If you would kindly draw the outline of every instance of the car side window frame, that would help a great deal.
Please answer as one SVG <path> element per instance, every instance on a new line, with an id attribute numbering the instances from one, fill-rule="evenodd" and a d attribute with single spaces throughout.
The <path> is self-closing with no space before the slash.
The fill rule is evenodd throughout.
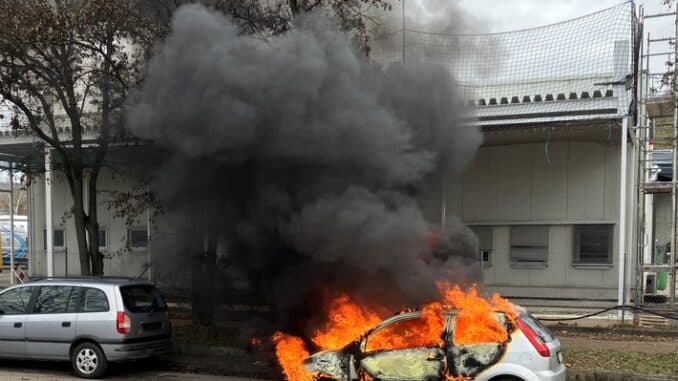
<path id="1" fill-rule="evenodd" d="M 81 291 L 79 309 L 81 313 L 102 313 L 111 311 L 111 304 L 109 300 L 108 295 L 105 291 L 99 288 L 93 287 L 81 287 Z M 104 297 L 106 304 L 106 309 L 98 311 L 86 311 L 85 308 L 87 300 L 86 295 L 89 290 L 93 290 L 93 291 L 101 293 Z"/>
<path id="2" fill-rule="evenodd" d="M 31 293 L 25 306 L 25 309 L 23 313 L 14 313 L 8 314 L 5 310 L 1 316 L 11 316 L 24 315 L 31 314 L 33 309 L 34 302 L 36 297 L 35 286 L 21 286 L 6 290 L 0 294 L 0 295 L 4 295 L 6 293 L 21 290 L 27 290 Z"/>
<path id="3" fill-rule="evenodd" d="M 367 350 L 367 345 L 370 337 L 375 334 L 394 325 L 408 321 L 413 320 L 420 319 L 423 317 L 420 315 L 406 315 L 402 316 L 396 316 L 396 318 L 392 318 L 385 321 L 381 323 L 376 327 L 366 333 L 360 341 L 359 344 L 359 349 L 362 354 L 384 351 L 388 349 Z M 443 319 L 445 319 L 445 322 L 443 326 L 443 330 L 441 333 L 443 336 L 443 340 L 446 341 L 448 327 L 449 321 L 449 317 L 443 313 Z M 392 349 L 395 350 L 403 350 L 408 348 L 400 348 L 398 349 Z M 386 324 L 384 323 L 389 322 Z"/>
<path id="4" fill-rule="evenodd" d="M 81 287 L 76 286 L 72 285 L 43 285 L 34 287 L 37 291 L 33 290 L 32 296 L 32 300 L 30 308 L 30 314 L 39 315 L 68 314 L 76 314 L 80 312 L 81 301 L 82 297 Z M 67 287 L 72 288 L 68 296 L 68 300 L 65 311 L 61 312 L 38 312 L 34 309 L 36 309 L 37 300 L 43 288 L 48 288 L 52 287 Z M 70 301 L 73 296 L 73 292 L 79 293 L 76 297 L 76 306 L 75 310 L 69 310 Z"/>

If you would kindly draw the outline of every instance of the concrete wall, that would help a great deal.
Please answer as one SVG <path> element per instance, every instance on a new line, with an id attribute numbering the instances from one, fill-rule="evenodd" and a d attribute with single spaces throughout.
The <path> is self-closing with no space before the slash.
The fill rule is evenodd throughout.
<path id="1" fill-rule="evenodd" d="M 135 183 L 128 178 L 119 175 L 113 176 L 109 170 L 103 170 L 99 178 L 98 209 L 100 229 L 105 230 L 107 238 L 106 246 L 102 247 L 101 251 L 108 256 L 104 268 L 106 275 L 137 275 L 148 261 L 148 250 L 132 250 L 121 254 L 120 249 L 126 247 L 127 241 L 127 227 L 124 220 L 113 217 L 113 212 L 109 210 L 110 191 L 128 189 Z M 55 249 L 54 262 L 55 275 L 80 275 L 80 268 L 77 241 L 73 219 L 68 217 L 66 212 L 70 209 L 73 203 L 67 183 L 61 172 L 53 172 L 52 191 L 53 219 L 54 229 L 65 229 L 65 249 Z M 32 273 L 37 274 L 46 274 L 47 270 L 44 241 L 45 217 L 44 211 L 45 205 L 45 183 L 44 178 L 40 178 L 31 185 L 29 193 L 31 198 L 30 222 L 31 250 L 33 261 Z M 146 228 L 146 219 L 142 215 L 132 226 Z"/>
<path id="2" fill-rule="evenodd" d="M 619 144 L 615 142 L 553 142 L 549 145 L 547 158 L 544 143 L 485 146 L 480 149 L 474 162 L 459 186 L 448 186 L 447 199 L 447 214 L 461 216 L 465 223 L 472 226 L 488 226 L 493 228 L 493 241 L 492 266 L 483 270 L 483 282 L 488 288 L 515 297 L 534 297 L 616 299 L 618 274 L 618 226 L 620 153 Z M 608 268 L 573 266 L 574 224 L 614 224 L 613 263 Z M 527 224 L 549 225 L 549 243 L 548 264 L 547 268 L 514 268 L 510 262 L 510 226 Z M 440 219 L 440 206 L 429 201 L 423 203 L 428 217 L 435 222 Z M 633 240 L 630 233 L 626 251 L 631 253 Z M 429 194 L 443 193 L 430 190 Z M 630 165 L 629 178 L 633 177 Z"/>
<path id="3" fill-rule="evenodd" d="M 449 179 L 447 188 L 442 185 L 444 176 L 433 176 L 421 204 L 430 221 L 440 221 L 442 193 L 447 199 L 447 216 L 459 216 L 470 226 L 487 226 L 492 228 L 492 266 L 483 270 L 483 281 L 489 290 L 494 289 L 512 297 L 532 297 L 616 299 L 618 272 L 618 226 L 620 149 L 616 139 L 608 142 L 557 141 L 549 144 L 547 160 L 544 143 L 483 146 L 462 181 L 455 182 Z M 106 204 L 109 191 L 127 189 L 135 182 L 104 170 L 100 178 L 99 211 L 101 227 L 107 229 L 108 243 L 105 270 L 107 275 L 136 275 L 149 260 L 147 250 L 115 253 L 126 244 L 127 228 L 122 220 L 113 217 Z M 613 224 L 614 228 L 613 262 L 610 267 L 585 268 L 573 266 L 573 228 L 574 224 Z M 526 224 L 549 225 L 549 255 L 547 268 L 513 268 L 510 262 L 510 226 Z M 151 254 L 157 266 L 153 273 L 169 278 L 186 275 L 186 268 L 182 268 L 180 244 L 172 214 L 168 212 L 161 217 L 152 233 Z M 61 220 L 64 213 L 72 204 L 67 183 L 56 171 L 53 186 L 53 226 L 66 229 L 66 252 L 55 252 L 55 275 L 65 274 L 68 254 L 68 274 L 79 274 L 77 246 L 72 219 Z M 44 179 L 39 179 L 30 187 L 30 227 L 33 274 L 46 274 L 45 251 L 43 242 L 44 216 Z M 633 252 L 632 234 L 628 234 L 627 252 Z M 145 226 L 146 220 L 139 220 L 136 225 Z"/>

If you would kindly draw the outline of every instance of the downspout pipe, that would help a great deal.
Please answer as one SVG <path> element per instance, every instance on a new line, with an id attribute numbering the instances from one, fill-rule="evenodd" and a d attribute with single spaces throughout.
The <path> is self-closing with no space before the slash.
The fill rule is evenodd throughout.
<path id="1" fill-rule="evenodd" d="M 626 264 L 626 222 L 627 182 L 628 130 L 629 117 L 622 118 L 621 145 L 620 172 L 620 186 L 618 232 L 618 292 L 617 305 L 625 305 Z M 624 319 L 624 312 L 622 308 L 619 312 L 622 323 Z"/>

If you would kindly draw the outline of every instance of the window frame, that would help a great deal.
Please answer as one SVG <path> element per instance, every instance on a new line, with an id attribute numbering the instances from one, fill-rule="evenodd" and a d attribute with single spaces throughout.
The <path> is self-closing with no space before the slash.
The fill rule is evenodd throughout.
<path id="1" fill-rule="evenodd" d="M 58 227 L 60 228 L 54 228 L 53 231 L 53 250 L 59 250 L 57 251 L 65 250 L 66 248 L 67 235 L 66 234 L 66 229 L 64 228 Z M 55 233 L 60 230 L 63 234 L 63 245 L 57 246 L 55 240 L 56 235 Z M 46 229 L 43 229 L 43 243 L 44 249 L 46 252 L 47 248 L 47 244 Z"/>
<path id="2" fill-rule="evenodd" d="M 468 226 L 473 232 L 478 240 L 478 260 L 483 270 L 484 269 L 491 268 L 493 265 L 493 256 L 495 248 L 494 235 L 494 226 L 488 225 L 478 225 L 474 226 Z M 488 248 L 487 246 L 482 244 L 481 239 L 480 232 L 483 232 L 489 234 L 490 243 Z M 487 254 L 488 259 L 485 261 L 485 254 Z"/>
<path id="3" fill-rule="evenodd" d="M 545 269 L 549 267 L 551 225 L 511 225 L 509 233 L 509 259 L 511 268 L 532 269 Z M 526 230 L 531 229 L 535 230 L 540 229 L 544 229 L 546 235 L 545 246 L 541 245 L 514 245 L 515 237 L 514 236 L 514 232 L 518 232 L 519 229 L 524 229 Z M 539 249 L 545 251 L 543 261 L 531 261 L 514 257 L 518 254 L 514 252 L 514 248 L 521 249 Z"/>
<path id="4" fill-rule="evenodd" d="M 79 309 L 80 313 L 105 313 L 111 311 L 111 304 L 109 300 L 108 295 L 105 291 L 99 288 L 93 287 L 80 287 L 81 291 Z M 87 291 L 92 290 L 100 293 L 104 295 L 106 303 L 106 309 L 99 311 L 86 311 L 85 309 L 87 298 L 86 300 Z"/>
<path id="5" fill-rule="evenodd" d="M 418 346 L 403 348 L 390 348 L 386 349 L 382 348 L 374 349 L 369 347 L 369 342 L 372 337 L 399 324 L 407 323 L 407 322 L 415 320 L 422 319 L 422 315 L 402 315 L 404 316 L 399 316 L 395 319 L 390 321 L 388 320 L 382 322 L 374 329 L 366 333 L 360 343 L 360 351 L 364 354 L 373 353 L 383 351 L 396 351 L 409 350 L 419 348 L 432 348 L 434 345 L 424 346 Z M 444 338 L 447 336 L 447 328 L 449 324 L 449 317 L 444 313 L 442 314 L 443 324 L 441 333 L 441 337 Z"/>
<path id="6" fill-rule="evenodd" d="M 32 302 L 30 308 L 30 314 L 39 315 L 45 315 L 68 314 L 75 314 L 80 312 L 82 301 L 82 292 L 81 287 L 76 286 L 72 285 L 43 285 L 35 287 L 38 289 L 32 295 Z M 42 289 L 50 288 L 51 287 L 67 287 L 72 288 L 68 297 L 69 301 L 73 297 L 73 293 L 75 292 L 76 306 L 74 310 L 69 310 L 69 306 L 67 303 L 65 312 L 40 312 L 36 311 L 37 301 Z"/>
<path id="7" fill-rule="evenodd" d="M 1 296 L 7 293 L 25 289 L 29 291 L 30 295 L 26 304 L 25 309 L 23 313 L 7 313 L 7 311 L 3 311 L 3 313 L 1 316 L 10 316 L 29 315 L 33 309 L 34 300 L 37 295 L 35 291 L 36 287 L 34 286 L 18 286 L 20 287 L 9 288 L 4 290 L 0 293 L 0 297 Z"/>
<path id="8" fill-rule="evenodd" d="M 127 243 L 128 247 L 131 251 L 140 252 L 148 250 L 149 245 L 150 243 L 148 237 L 148 231 L 147 227 L 143 226 L 135 226 L 127 229 Z M 133 242 L 133 231 L 139 231 L 144 233 L 146 238 L 146 246 L 135 246 Z"/>
<path id="9" fill-rule="evenodd" d="M 98 239 L 99 237 L 98 248 L 101 249 L 107 249 L 108 247 L 108 229 L 105 228 L 100 226 L 98 232 Z M 104 235 L 104 243 L 102 246 L 101 239 L 101 235 L 102 231 Z"/>
<path id="10" fill-rule="evenodd" d="M 572 225 L 572 255 L 571 262 L 573 268 L 610 269 L 614 267 L 614 246 L 615 224 L 610 223 L 606 224 L 576 224 Z M 589 228 L 592 227 L 597 228 L 604 227 L 607 231 L 607 260 L 605 263 L 601 262 L 582 261 L 581 256 L 581 235 L 582 229 Z"/>

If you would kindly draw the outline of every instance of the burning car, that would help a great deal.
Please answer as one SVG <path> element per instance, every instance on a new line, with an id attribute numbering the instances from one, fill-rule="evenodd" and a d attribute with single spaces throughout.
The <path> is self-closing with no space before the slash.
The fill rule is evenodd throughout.
<path id="1" fill-rule="evenodd" d="M 487 321 L 478 321 L 478 315 L 443 308 L 439 305 L 431 305 L 420 311 L 405 312 L 385 320 L 360 338 L 339 350 L 325 350 L 304 359 L 304 367 L 314 380 L 395 380 L 493 380 L 556 381 L 565 380 L 565 371 L 559 341 L 536 319 L 523 310 L 513 314 L 492 311 Z"/>

